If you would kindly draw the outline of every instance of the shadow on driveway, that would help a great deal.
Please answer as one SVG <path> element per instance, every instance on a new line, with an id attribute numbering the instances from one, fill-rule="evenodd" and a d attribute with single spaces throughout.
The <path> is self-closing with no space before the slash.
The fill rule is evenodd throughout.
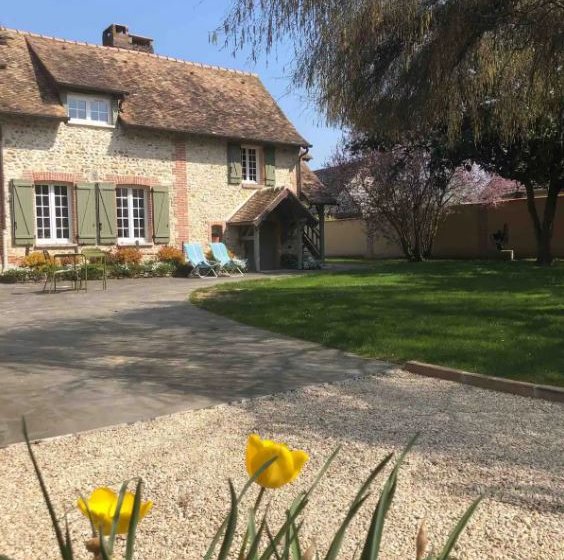
<path id="1" fill-rule="evenodd" d="M 172 279 L 114 281 L 107 292 L 93 289 L 86 294 L 65 293 L 48 296 L 36 295 L 37 286 L 0 286 L 0 304 L 4 312 L 0 330 L 0 374 L 2 381 L 0 400 L 0 446 L 21 440 L 20 417 L 25 414 L 32 438 L 47 437 L 156 416 L 290 389 L 310 384 L 387 371 L 390 366 L 382 362 L 364 360 L 310 343 L 283 337 L 216 316 L 188 304 L 189 291 L 212 282 Z"/>

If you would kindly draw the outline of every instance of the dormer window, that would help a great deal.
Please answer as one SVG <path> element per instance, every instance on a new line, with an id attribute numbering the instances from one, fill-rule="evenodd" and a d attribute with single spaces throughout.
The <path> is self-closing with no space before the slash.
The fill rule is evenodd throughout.
<path id="1" fill-rule="evenodd" d="M 71 123 L 96 125 L 101 126 L 109 126 L 113 124 L 112 120 L 111 103 L 110 98 L 86 95 L 69 94 L 67 97 L 68 111 L 68 115 Z"/>

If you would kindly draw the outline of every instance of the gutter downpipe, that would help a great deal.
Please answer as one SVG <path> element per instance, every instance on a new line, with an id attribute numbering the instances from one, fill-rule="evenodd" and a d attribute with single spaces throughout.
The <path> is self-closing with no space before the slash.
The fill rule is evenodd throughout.
<path id="1" fill-rule="evenodd" d="M 297 195 L 299 199 L 301 199 L 302 189 L 302 183 L 301 164 L 302 160 L 307 156 L 310 150 L 309 146 L 304 147 L 304 149 L 306 151 L 300 152 L 298 159 L 297 174 Z"/>
<path id="2" fill-rule="evenodd" d="M 1 260 L 2 264 L 2 273 L 8 268 L 8 254 L 7 256 L 8 249 L 7 245 L 8 237 L 6 209 L 6 193 L 4 181 L 5 180 L 4 171 L 3 148 L 3 141 L 2 126 L 0 123 L 0 222 L 1 250 L 2 256 Z"/>

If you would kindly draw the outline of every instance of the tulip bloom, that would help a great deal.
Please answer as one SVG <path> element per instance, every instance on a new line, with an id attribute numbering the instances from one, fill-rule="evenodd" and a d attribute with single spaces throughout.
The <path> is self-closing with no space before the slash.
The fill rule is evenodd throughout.
<path id="1" fill-rule="evenodd" d="M 300 450 L 290 451 L 286 445 L 268 440 L 262 440 L 258 435 L 252 434 L 248 439 L 246 454 L 246 468 L 249 476 L 253 476 L 266 462 L 275 457 L 277 458 L 265 471 L 260 474 L 256 481 L 261 486 L 265 488 L 278 488 L 294 480 L 299 474 L 304 464 L 308 461 L 309 457 L 307 453 Z"/>
<path id="2" fill-rule="evenodd" d="M 108 488 L 102 487 L 94 490 L 91 495 L 86 504 L 81 497 L 76 504 L 83 514 L 88 517 L 88 509 L 89 509 L 95 529 L 101 528 L 104 535 L 110 534 L 119 496 L 112 490 Z M 117 534 L 126 534 L 128 530 L 133 510 L 134 494 L 128 491 L 124 495 L 117 528 Z M 139 521 L 151 510 L 153 504 L 150 500 L 140 504 Z"/>

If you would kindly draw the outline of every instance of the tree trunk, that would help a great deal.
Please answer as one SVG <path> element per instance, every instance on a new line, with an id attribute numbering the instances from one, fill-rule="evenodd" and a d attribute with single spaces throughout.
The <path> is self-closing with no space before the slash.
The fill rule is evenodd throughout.
<path id="1" fill-rule="evenodd" d="M 532 185 L 526 183 L 527 205 L 533 224 L 537 245 L 537 264 L 541 266 L 550 266 L 553 261 L 551 246 L 554 219 L 558 200 L 558 195 L 561 189 L 561 185 L 556 181 L 549 185 L 542 222 L 541 221 L 537 210 L 534 190 Z"/>

